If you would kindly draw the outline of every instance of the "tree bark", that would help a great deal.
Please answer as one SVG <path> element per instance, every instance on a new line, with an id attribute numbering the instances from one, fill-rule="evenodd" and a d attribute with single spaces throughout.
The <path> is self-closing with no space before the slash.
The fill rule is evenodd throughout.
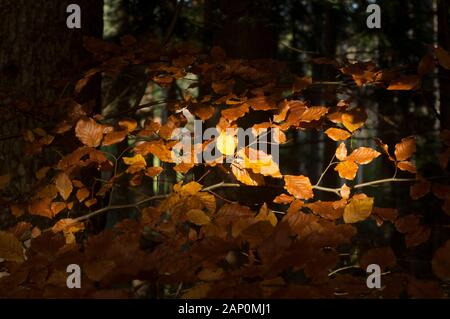
<path id="1" fill-rule="evenodd" d="M 38 157 L 24 157 L 21 135 L 24 130 L 40 127 L 50 127 L 53 122 L 65 110 L 51 105 L 60 97 L 70 92 L 81 71 L 92 62 L 91 56 L 83 47 L 83 36 L 101 37 L 103 30 L 103 0 L 79 0 L 75 2 L 81 7 L 81 29 L 69 29 L 65 23 L 70 13 L 66 12 L 67 6 L 75 1 L 63 0 L 54 1 L 42 0 L 1 0 L 0 5 L 0 81 L 0 174 L 11 174 L 12 182 L 8 191 L 11 196 L 29 191 L 37 168 L 43 163 Z M 100 85 L 97 90 L 88 89 L 88 96 L 83 93 L 88 99 L 99 98 Z"/>

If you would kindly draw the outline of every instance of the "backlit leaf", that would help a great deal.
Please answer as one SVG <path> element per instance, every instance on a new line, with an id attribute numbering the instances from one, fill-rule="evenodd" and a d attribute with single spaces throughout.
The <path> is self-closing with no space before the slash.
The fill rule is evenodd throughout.
<path id="1" fill-rule="evenodd" d="M 358 166 L 355 162 L 346 160 L 337 164 L 334 170 L 338 172 L 340 177 L 349 180 L 353 180 L 356 176 L 356 174 L 358 170 Z"/>
<path id="2" fill-rule="evenodd" d="M 368 218 L 371 214 L 374 202 L 374 199 L 369 197 L 357 198 L 353 197 L 350 201 L 350 203 L 345 207 L 344 211 L 344 215 L 343 215 L 345 223 L 354 223 L 362 221 Z"/>
<path id="3" fill-rule="evenodd" d="M 324 132 L 330 138 L 335 141 L 342 141 L 348 139 L 351 135 L 350 133 L 345 130 L 340 129 L 336 128 L 330 128 Z"/>
<path id="4" fill-rule="evenodd" d="M 102 141 L 103 135 L 103 126 L 99 124 L 91 118 L 86 118 L 86 117 L 79 120 L 76 125 L 75 129 L 75 133 L 79 140 L 85 145 L 89 147 L 98 147 Z"/>
<path id="5" fill-rule="evenodd" d="M 58 191 L 61 196 L 64 200 L 67 200 L 72 192 L 73 188 L 72 183 L 68 175 L 63 172 L 62 172 L 60 173 L 59 173 L 55 181 L 55 184 Z"/>
<path id="6" fill-rule="evenodd" d="M 308 177 L 302 175 L 298 176 L 289 175 L 285 175 L 284 178 L 285 184 L 284 188 L 291 194 L 295 197 L 299 199 L 310 199 L 314 196 L 311 183 Z"/>
<path id="7" fill-rule="evenodd" d="M 403 138 L 400 143 L 396 144 L 395 147 L 395 156 L 398 161 L 404 161 L 410 158 L 416 150 L 416 141 L 415 137 L 411 136 L 412 137 Z"/>

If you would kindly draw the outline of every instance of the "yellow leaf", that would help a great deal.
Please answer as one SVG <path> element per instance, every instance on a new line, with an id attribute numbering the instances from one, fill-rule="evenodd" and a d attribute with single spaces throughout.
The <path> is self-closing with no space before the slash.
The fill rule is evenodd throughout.
<path id="1" fill-rule="evenodd" d="M 344 211 L 344 215 L 343 215 L 345 223 L 355 223 L 367 219 L 371 214 L 374 202 L 374 198 L 365 197 L 361 198 L 359 197 L 355 198 L 355 197 L 351 199 L 349 204 L 345 207 Z"/>
<path id="2" fill-rule="evenodd" d="M 0 258 L 1 258 L 7 261 L 18 262 L 23 262 L 24 260 L 23 247 L 19 240 L 12 234 L 4 231 L 0 231 Z"/>
<path id="3" fill-rule="evenodd" d="M 202 210 L 198 209 L 192 209 L 188 211 L 186 215 L 191 222 L 197 225 L 205 225 L 210 223 L 210 217 L 203 212 Z"/>
<path id="4" fill-rule="evenodd" d="M 145 158 L 140 154 L 136 154 L 135 156 L 131 157 L 123 157 L 124 164 L 129 165 L 129 166 L 126 171 L 127 173 L 132 174 L 145 169 L 147 164 L 146 163 Z"/>
<path id="5" fill-rule="evenodd" d="M 350 195 L 351 189 L 352 188 L 348 187 L 344 182 L 344 184 L 339 191 L 340 194 L 343 199 L 348 199 Z"/>
<path id="6" fill-rule="evenodd" d="M 227 133 L 226 131 L 222 131 L 217 139 L 216 145 L 218 150 L 224 155 L 228 156 L 233 155 L 237 146 L 237 140 L 235 136 Z"/>

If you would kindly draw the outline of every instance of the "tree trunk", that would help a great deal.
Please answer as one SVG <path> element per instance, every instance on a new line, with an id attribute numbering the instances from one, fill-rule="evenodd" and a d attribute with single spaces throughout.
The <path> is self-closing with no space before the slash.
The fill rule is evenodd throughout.
<path id="1" fill-rule="evenodd" d="M 92 62 L 90 54 L 83 47 L 83 36 L 101 37 L 103 28 L 103 0 L 80 0 L 76 2 L 81 8 L 81 29 L 69 29 L 65 23 L 69 14 L 65 8 L 74 1 L 64 0 L 53 1 L 43 0 L 1 0 L 0 5 L 0 27 L 1 31 L 0 44 L 0 122 L 0 174 L 10 174 L 13 180 L 7 192 L 12 197 L 29 191 L 37 169 L 43 162 L 37 157 L 24 157 L 21 135 L 24 130 L 40 127 L 49 127 L 64 110 L 50 105 L 65 93 L 70 93 L 77 78 L 85 67 Z M 84 94 L 87 99 L 98 98 L 99 90 L 88 90 L 89 96 Z"/>

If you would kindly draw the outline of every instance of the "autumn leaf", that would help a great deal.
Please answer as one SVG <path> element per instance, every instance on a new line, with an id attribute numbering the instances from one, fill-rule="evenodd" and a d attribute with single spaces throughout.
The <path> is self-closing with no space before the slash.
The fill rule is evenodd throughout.
<path id="1" fill-rule="evenodd" d="M 397 263 L 396 257 L 393 251 L 390 247 L 385 247 L 381 248 L 375 248 L 371 249 L 364 253 L 360 260 L 360 264 L 363 269 L 367 269 L 367 266 L 371 264 L 376 264 L 380 266 L 383 271 L 385 271 L 389 268 L 394 267 Z"/>
<path id="2" fill-rule="evenodd" d="M 237 138 L 233 135 L 225 131 L 222 131 L 217 139 L 216 144 L 217 149 L 224 155 L 229 156 L 234 155 L 235 150 L 237 146 Z"/>
<path id="3" fill-rule="evenodd" d="M 24 256 L 22 244 L 20 242 L 13 234 L 4 231 L 0 231 L 0 258 L 1 258 L 7 261 L 16 262 L 20 263 L 24 261 Z"/>
<path id="4" fill-rule="evenodd" d="M 249 105 L 246 103 L 242 103 L 241 105 L 222 110 L 221 113 L 224 118 L 231 122 L 236 120 L 242 117 L 247 113 L 249 112 Z"/>
<path id="5" fill-rule="evenodd" d="M 294 197 L 286 194 L 279 194 L 273 201 L 274 203 L 281 204 L 287 204 L 291 203 L 294 199 Z"/>
<path id="6" fill-rule="evenodd" d="M 132 174 L 142 170 L 145 170 L 147 164 L 145 158 L 140 154 L 136 154 L 135 156 L 131 157 L 123 157 L 123 160 L 125 164 L 129 166 L 126 171 L 127 173 Z"/>
<path id="7" fill-rule="evenodd" d="M 310 199 L 314 196 L 311 183 L 308 177 L 302 175 L 298 176 L 289 175 L 285 175 L 284 178 L 285 184 L 284 188 L 291 194 L 295 197 L 299 199 Z"/>
<path id="8" fill-rule="evenodd" d="M 39 199 L 31 201 L 29 205 L 28 210 L 31 215 L 36 215 L 43 216 L 48 218 L 52 218 L 53 214 L 51 210 L 51 198 L 45 198 L 43 199 Z"/>
<path id="9" fill-rule="evenodd" d="M 431 183 L 428 181 L 420 181 L 410 186 L 410 195 L 412 199 L 416 200 L 424 196 L 430 192 L 431 188 Z"/>
<path id="10" fill-rule="evenodd" d="M 397 165 L 398 168 L 403 171 L 407 171 L 414 174 L 417 172 L 416 166 L 412 163 L 408 161 L 401 161 L 403 162 L 398 162 Z"/>
<path id="11" fill-rule="evenodd" d="M 260 221 L 269 221 L 272 226 L 276 226 L 278 221 L 274 213 L 268 208 L 266 203 L 264 203 L 261 208 L 259 212 L 255 217 L 255 220 Z"/>
<path id="12" fill-rule="evenodd" d="M 90 193 L 88 189 L 84 187 L 79 189 L 78 189 L 76 193 L 76 196 L 79 202 L 82 203 L 85 199 L 89 197 Z"/>
<path id="13" fill-rule="evenodd" d="M 233 162 L 231 165 L 232 172 L 238 181 L 246 185 L 251 186 L 259 186 L 264 185 L 264 179 L 263 175 L 254 173 L 250 170 L 250 171 L 244 168 L 241 164 L 235 163 Z"/>
<path id="14" fill-rule="evenodd" d="M 196 195 L 202 189 L 202 185 L 194 181 L 192 181 L 188 183 L 184 185 L 183 186 L 181 182 L 175 185 L 174 186 L 174 191 L 181 194 L 182 195 L 186 196 L 189 195 Z"/>
<path id="15" fill-rule="evenodd" d="M 343 125 L 351 132 L 353 132 L 357 130 L 362 127 L 365 123 L 367 119 L 367 114 L 364 109 L 358 108 L 343 113 L 341 118 L 342 120 Z"/>
<path id="16" fill-rule="evenodd" d="M 435 50 L 436 56 L 440 65 L 444 68 L 450 70 L 450 53 L 442 48 L 443 47 L 438 46 Z"/>
<path id="17" fill-rule="evenodd" d="M 445 245 L 440 248 L 436 250 L 432 260 L 432 269 L 434 274 L 439 278 L 444 281 L 450 281 L 450 239 L 445 244 Z"/>
<path id="18" fill-rule="evenodd" d="M 390 82 L 389 86 L 388 86 L 387 90 L 414 90 L 419 88 L 420 86 L 421 80 L 419 76 L 415 75 L 410 75 L 408 76 L 401 76 L 401 77 Z"/>
<path id="19" fill-rule="evenodd" d="M 163 170 L 163 168 L 161 167 L 150 167 L 145 171 L 145 175 L 151 178 L 152 178 L 159 175 Z"/>
<path id="20" fill-rule="evenodd" d="M 343 161 L 336 165 L 337 166 L 333 169 L 338 172 L 340 177 L 349 180 L 353 180 L 356 176 L 356 174 L 358 170 L 358 166 L 355 162 L 351 161 Z"/>
<path id="21" fill-rule="evenodd" d="M 98 147 L 102 141 L 103 135 L 104 130 L 102 125 L 98 124 L 96 121 L 91 118 L 84 117 L 77 122 L 75 129 L 75 134 L 81 142 L 85 145 L 89 147 Z"/>
<path id="22" fill-rule="evenodd" d="M 129 132 L 133 132 L 137 127 L 137 123 L 136 120 L 132 119 L 123 119 L 125 120 L 120 120 L 118 123 L 119 127 L 120 127 L 125 130 Z"/>
<path id="23" fill-rule="evenodd" d="M 116 131 L 109 133 L 106 134 L 103 140 L 102 146 L 108 146 L 116 144 L 122 142 L 126 137 L 128 133 L 126 130 L 122 130 L 124 131 Z"/>
<path id="24" fill-rule="evenodd" d="M 53 216 L 55 216 L 59 214 L 61 212 L 66 208 L 66 203 L 62 202 L 52 202 L 51 205 L 51 210 L 53 214 Z"/>
<path id="25" fill-rule="evenodd" d="M 64 200 L 67 200 L 72 192 L 73 188 L 72 183 L 69 177 L 66 173 L 62 172 L 61 171 L 56 178 L 55 183 L 57 189 L 59 193 Z"/>
<path id="26" fill-rule="evenodd" d="M 335 141 L 340 141 L 347 140 L 351 135 L 350 133 L 344 130 L 336 128 L 330 128 L 324 132 L 330 138 Z"/>
<path id="27" fill-rule="evenodd" d="M 11 180 L 11 176 L 8 174 L 4 175 L 1 175 L 0 178 L 0 190 L 4 190 L 9 184 Z"/>
<path id="28" fill-rule="evenodd" d="M 328 113 L 328 108 L 320 106 L 315 106 L 313 107 L 307 108 L 301 115 L 299 120 L 301 121 L 299 122 L 307 122 L 316 121 L 318 120 L 327 113 Z"/>
<path id="29" fill-rule="evenodd" d="M 351 155 L 347 157 L 347 160 L 349 160 L 361 165 L 370 163 L 371 161 L 381 155 L 382 154 L 370 148 L 364 147 L 359 147 L 352 152 Z"/>
<path id="30" fill-rule="evenodd" d="M 344 183 L 342 187 L 340 188 L 339 192 L 340 196 L 344 199 L 348 199 L 350 195 L 351 189 L 350 187 L 349 187 Z"/>
<path id="31" fill-rule="evenodd" d="M 336 150 L 335 154 L 337 159 L 341 160 L 339 161 L 344 161 L 347 157 L 347 149 L 345 143 L 340 143 L 340 144 Z"/>
<path id="32" fill-rule="evenodd" d="M 409 159 L 416 150 L 416 142 L 415 137 L 411 136 L 412 137 L 403 138 L 400 143 L 396 144 L 395 147 L 395 155 L 397 160 L 399 161 L 403 161 Z"/>
<path id="33" fill-rule="evenodd" d="M 369 197 L 358 197 L 354 196 L 350 201 L 350 203 L 345 207 L 344 211 L 344 215 L 343 215 L 345 223 L 355 223 L 366 219 L 370 216 L 373 207 L 374 199 Z"/>
<path id="34" fill-rule="evenodd" d="M 236 162 L 240 163 L 241 167 L 252 170 L 256 174 L 261 174 L 265 176 L 270 176 L 276 178 L 281 178 L 282 176 L 279 169 L 278 164 L 273 161 L 272 155 L 267 154 L 260 150 L 256 150 L 252 148 L 246 148 L 240 150 L 237 155 Z"/>
<path id="35" fill-rule="evenodd" d="M 199 209 L 190 209 L 186 214 L 187 218 L 193 223 L 197 225 L 205 225 L 211 222 L 210 218 L 206 213 Z"/>

